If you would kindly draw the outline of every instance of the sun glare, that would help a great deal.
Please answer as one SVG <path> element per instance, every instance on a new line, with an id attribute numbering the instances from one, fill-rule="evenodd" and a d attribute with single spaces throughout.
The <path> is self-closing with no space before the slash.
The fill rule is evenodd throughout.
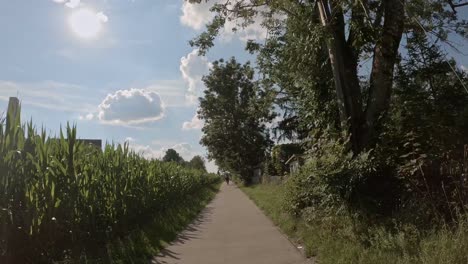
<path id="1" fill-rule="evenodd" d="M 88 9 L 79 9 L 71 14 L 69 22 L 74 33 L 78 35 L 79 37 L 88 39 L 96 37 L 102 29 L 102 23 L 98 15 L 94 12 Z"/>

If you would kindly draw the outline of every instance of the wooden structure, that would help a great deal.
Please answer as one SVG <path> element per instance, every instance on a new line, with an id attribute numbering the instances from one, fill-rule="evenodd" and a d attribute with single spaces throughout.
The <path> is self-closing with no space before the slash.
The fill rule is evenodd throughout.
<path id="1" fill-rule="evenodd" d="M 300 166 L 302 166 L 304 162 L 303 159 L 302 155 L 298 155 L 294 154 L 286 161 L 286 163 L 284 164 L 289 165 L 290 173 L 291 174 L 293 174 L 299 171 Z"/>

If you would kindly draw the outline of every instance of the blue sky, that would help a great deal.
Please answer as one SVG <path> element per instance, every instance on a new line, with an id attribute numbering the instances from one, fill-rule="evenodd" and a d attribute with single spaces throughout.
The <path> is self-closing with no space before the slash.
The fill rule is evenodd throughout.
<path id="1" fill-rule="evenodd" d="M 210 17 L 207 5 L 193 6 L 185 4 L 182 0 L 71 0 L 3 1 L 0 5 L 0 33 L 2 37 L 0 44 L 0 109 L 6 109 L 8 97 L 19 95 L 23 105 L 23 120 L 32 118 L 38 126 L 44 125 L 54 134 L 61 125 L 69 121 L 77 124 L 79 136 L 83 138 L 98 138 L 109 141 L 122 142 L 128 139 L 135 150 L 142 151 L 149 157 L 160 157 L 167 148 L 175 148 L 186 160 L 197 154 L 205 155 L 204 149 L 199 145 L 201 123 L 195 116 L 197 105 L 196 99 L 203 88 L 200 77 L 208 71 L 210 61 L 223 57 L 236 56 L 247 60 L 242 44 L 248 32 L 236 36 L 226 33 L 220 43 L 204 58 L 196 56 L 196 52 L 188 45 L 188 41 L 198 34 Z M 70 18 L 80 10 L 100 14 L 107 18 L 99 20 L 100 33 L 90 38 L 85 38 L 75 31 Z"/>
<path id="2" fill-rule="evenodd" d="M 0 61 L 0 111 L 6 108 L 8 97 L 18 95 L 23 105 L 23 120 L 32 118 L 38 126 L 45 125 L 53 135 L 61 125 L 69 121 L 78 125 L 78 133 L 81 138 L 95 138 L 122 143 L 127 140 L 135 150 L 143 152 L 147 157 L 160 157 L 167 148 L 175 148 L 186 160 L 195 155 L 205 155 L 205 150 L 199 144 L 202 123 L 195 116 L 197 105 L 196 99 L 204 89 L 200 77 L 208 72 L 212 60 L 236 56 L 242 61 L 249 59 L 243 48 L 246 39 L 262 39 L 266 34 L 257 23 L 242 31 L 235 34 L 227 30 L 222 33 L 217 45 L 204 57 L 198 57 L 188 41 L 198 34 L 211 17 L 208 4 L 192 5 L 180 0 L 24 0 L 17 1 L 0 0 Z M 468 65 L 468 58 L 462 54 L 454 54 L 462 65 Z M 461 51 L 468 53 L 467 48 L 462 46 Z M 214 164 L 209 164 L 210 170 L 215 170 Z M 463 45 L 466 40 L 458 39 Z"/>

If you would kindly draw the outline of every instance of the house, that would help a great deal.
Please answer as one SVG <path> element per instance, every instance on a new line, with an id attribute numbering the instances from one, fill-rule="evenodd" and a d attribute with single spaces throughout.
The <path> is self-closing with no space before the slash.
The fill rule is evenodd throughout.
<path id="1" fill-rule="evenodd" d="M 300 167 L 301 166 L 302 166 L 304 162 L 303 155 L 293 154 L 286 162 L 285 164 L 289 166 L 290 175 L 298 172 Z"/>
<path id="2" fill-rule="evenodd" d="M 96 147 L 100 149 L 102 149 L 102 140 L 100 139 L 77 139 L 78 142 L 81 142 L 86 145 L 91 145 Z"/>
<path id="3" fill-rule="evenodd" d="M 257 184 L 261 182 L 262 176 L 262 164 L 259 164 L 253 168 L 253 175 L 252 182 L 253 184 Z"/>

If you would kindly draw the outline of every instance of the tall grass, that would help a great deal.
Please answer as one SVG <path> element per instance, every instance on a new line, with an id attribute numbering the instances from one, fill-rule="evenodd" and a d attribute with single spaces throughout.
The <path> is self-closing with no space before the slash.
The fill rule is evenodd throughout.
<path id="1" fill-rule="evenodd" d="M 13 116 L 10 112 L 7 116 L 6 124 L 0 124 L 0 259 L 8 263 L 47 263 L 53 260 L 62 260 L 68 258 L 78 258 L 83 255 L 103 255 L 108 242 L 127 235 L 133 230 L 150 222 L 155 218 L 164 219 L 167 212 L 184 207 L 188 201 L 198 198 L 218 180 L 214 177 L 200 171 L 187 169 L 171 163 L 164 163 L 157 160 L 146 160 L 130 150 L 128 145 L 106 145 L 103 151 L 92 146 L 86 145 L 77 140 L 77 130 L 75 126 L 66 125 L 66 131 L 60 131 L 58 138 L 50 138 L 43 128 L 38 132 L 31 122 L 21 126 L 19 116 Z"/>
<path id="2" fill-rule="evenodd" d="M 422 231 L 413 225 L 399 226 L 393 230 L 389 230 L 381 226 L 371 226 L 364 223 L 359 224 L 346 217 L 337 215 L 333 218 L 330 214 L 320 211 L 305 211 L 299 216 L 293 216 L 286 210 L 284 202 L 288 190 L 284 184 L 278 185 L 265 184 L 243 187 L 243 191 L 295 242 L 304 246 L 307 257 L 317 257 L 318 263 L 331 264 L 341 263 L 346 264 L 352 263 L 361 264 L 445 264 L 468 264 L 468 217 L 460 217 L 458 222 L 451 226 L 435 226 L 430 230 Z M 362 232 L 355 232 L 359 228 Z"/>

